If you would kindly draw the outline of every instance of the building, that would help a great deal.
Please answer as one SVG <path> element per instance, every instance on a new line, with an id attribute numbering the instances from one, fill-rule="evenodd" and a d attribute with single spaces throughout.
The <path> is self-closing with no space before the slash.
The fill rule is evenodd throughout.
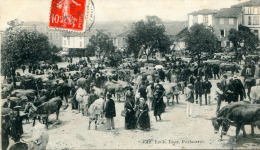
<path id="1" fill-rule="evenodd" d="M 126 49 L 127 45 L 126 39 L 128 34 L 129 34 L 130 31 L 126 31 L 122 33 L 114 36 L 112 36 L 113 43 L 114 45 L 117 49 L 122 51 Z"/>
<path id="2" fill-rule="evenodd" d="M 195 24 L 202 24 L 208 27 L 212 26 L 213 25 L 213 21 L 214 17 L 213 19 L 214 14 L 218 13 L 220 11 L 218 10 L 202 9 L 202 10 L 191 12 L 193 13 L 188 14 L 188 28 L 189 28 Z"/>
<path id="3" fill-rule="evenodd" d="M 242 24 L 242 13 L 241 8 L 222 8 L 218 13 L 214 14 L 213 18 L 213 29 L 214 33 L 217 37 L 221 45 L 221 47 L 232 47 L 233 45 L 229 40 L 228 38 L 229 30 L 233 28 L 234 29 L 238 30 L 239 23 L 240 24 Z"/>
<path id="4" fill-rule="evenodd" d="M 253 0 L 249 1 L 235 5 L 232 6 L 232 8 L 240 8 L 242 11 L 242 24 L 245 26 L 249 27 L 252 32 L 260 39 L 260 34 L 259 36 L 260 28 L 260 0 Z"/>
<path id="5" fill-rule="evenodd" d="M 48 36 L 50 43 L 51 43 L 58 47 L 58 48 L 62 47 L 62 32 L 56 30 L 52 30 L 48 28 L 48 23 L 42 22 L 33 21 L 31 22 L 24 22 L 21 27 L 21 29 L 23 29 L 31 31 L 36 31 L 40 33 L 46 34 Z"/>
<path id="6" fill-rule="evenodd" d="M 63 51 L 69 51 L 69 49 L 82 49 L 86 48 L 86 47 L 89 42 L 89 40 L 91 36 L 89 33 L 90 32 L 85 32 L 87 33 L 64 33 L 62 37 L 62 45 Z"/>

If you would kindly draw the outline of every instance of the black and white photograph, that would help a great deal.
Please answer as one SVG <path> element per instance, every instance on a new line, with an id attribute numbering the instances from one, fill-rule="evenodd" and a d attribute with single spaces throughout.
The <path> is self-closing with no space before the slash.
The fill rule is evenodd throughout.
<path id="1" fill-rule="evenodd" d="M 260 0 L 0 0 L 1 83 L 1 150 L 74 150 L 97 149 L 260 149 L 260 6 Z"/>

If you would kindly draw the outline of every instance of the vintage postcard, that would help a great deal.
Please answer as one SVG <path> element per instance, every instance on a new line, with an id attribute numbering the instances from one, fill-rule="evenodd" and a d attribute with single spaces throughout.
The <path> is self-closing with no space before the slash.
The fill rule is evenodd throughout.
<path id="1" fill-rule="evenodd" d="M 260 49 L 260 0 L 0 0 L 1 79 L 1 150 L 36 150 L 43 149 L 68 150 L 101 149 L 260 149 L 260 65 L 259 61 Z"/>

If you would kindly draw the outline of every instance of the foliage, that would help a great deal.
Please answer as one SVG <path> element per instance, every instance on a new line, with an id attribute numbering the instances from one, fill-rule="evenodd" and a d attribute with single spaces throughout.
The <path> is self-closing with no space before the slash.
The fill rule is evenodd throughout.
<path id="1" fill-rule="evenodd" d="M 239 25 L 238 28 L 238 30 L 233 29 L 233 28 L 229 30 L 229 34 L 228 37 L 229 39 L 234 45 L 235 50 L 240 47 L 244 50 L 246 51 L 250 51 L 255 50 L 259 43 L 259 41 L 257 37 L 252 33 L 248 27 L 241 25 Z"/>
<path id="2" fill-rule="evenodd" d="M 116 53 L 111 54 L 107 57 L 108 59 L 108 66 L 114 67 L 118 67 L 120 64 L 121 62 L 122 64 L 122 53 L 118 51 L 119 52 L 114 52 Z"/>
<path id="3" fill-rule="evenodd" d="M 98 56 L 100 59 L 102 55 L 103 56 L 103 60 L 107 55 L 108 57 L 108 54 L 111 54 L 115 52 L 115 46 L 114 46 L 111 38 L 106 34 L 100 31 L 95 35 L 92 35 L 89 41 L 90 41 L 90 43 L 88 46 L 87 44 L 88 52 L 92 51 L 91 50 L 95 52 L 95 50 L 98 54 Z"/>
<path id="4" fill-rule="evenodd" d="M 172 42 L 169 37 L 165 34 L 165 28 L 163 24 L 161 23 L 161 19 L 155 16 L 147 16 L 145 21 L 142 20 L 138 22 L 134 23 L 133 28 L 127 37 L 126 41 L 128 45 L 128 46 L 127 50 L 129 54 L 134 54 L 135 57 L 142 57 L 142 55 L 146 55 L 148 60 L 149 56 L 154 53 L 158 51 L 161 52 L 167 52 L 170 48 L 170 44 L 171 46 Z"/>
<path id="5" fill-rule="evenodd" d="M 54 54 L 60 50 L 57 47 L 50 44 L 47 35 L 34 31 L 22 30 L 20 27 L 22 23 L 17 20 L 18 19 L 8 22 L 9 28 L 4 31 L 2 39 L 1 49 L 2 49 L 1 53 L 1 57 L 2 61 L 1 62 L 3 67 L 2 67 L 5 71 L 10 69 L 14 70 L 22 64 L 34 64 L 39 62 L 40 61 L 44 61 L 48 60 L 52 58 Z"/>
<path id="6" fill-rule="evenodd" d="M 201 53 L 204 52 L 212 54 L 216 50 L 217 46 L 217 38 L 210 29 L 205 26 L 202 24 L 194 24 L 190 29 L 186 37 L 186 39 L 187 49 L 190 50 L 191 54 L 197 56 L 199 62 L 197 63 L 200 64 L 200 61 Z"/>

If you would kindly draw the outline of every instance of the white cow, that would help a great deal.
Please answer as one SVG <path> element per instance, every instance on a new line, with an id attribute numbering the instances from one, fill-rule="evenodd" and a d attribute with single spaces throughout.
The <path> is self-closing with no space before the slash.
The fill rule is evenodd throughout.
<path id="1" fill-rule="evenodd" d="M 260 86 L 253 86 L 251 89 L 251 91 L 250 96 L 253 104 L 256 104 L 254 103 L 259 104 L 260 104 Z"/>
<path id="2" fill-rule="evenodd" d="M 105 102 L 103 98 L 98 98 L 100 99 L 95 100 L 90 106 L 88 110 L 89 116 L 89 130 L 90 128 L 91 123 L 94 119 L 95 121 L 95 129 L 97 129 L 97 123 L 98 125 L 101 121 L 102 123 L 101 118 L 103 118 L 102 114 L 103 112 L 104 104 Z"/>

